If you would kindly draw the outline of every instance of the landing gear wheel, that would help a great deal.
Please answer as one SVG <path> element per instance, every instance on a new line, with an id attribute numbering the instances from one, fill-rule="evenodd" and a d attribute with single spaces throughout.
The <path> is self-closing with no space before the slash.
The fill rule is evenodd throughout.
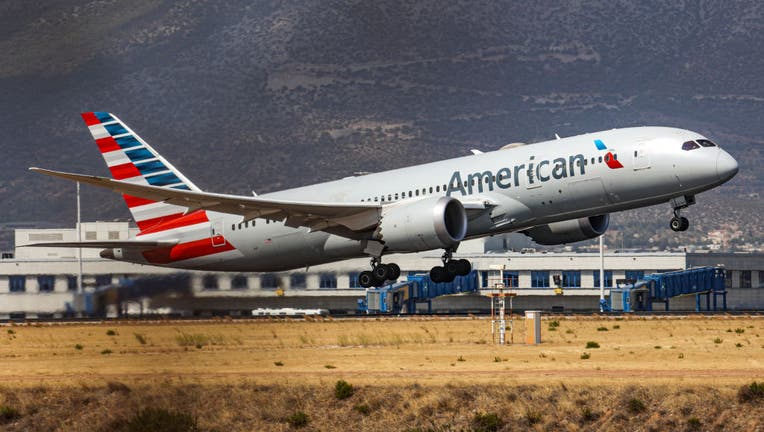
<path id="1" fill-rule="evenodd" d="M 683 217 L 673 217 L 670 222 L 670 228 L 674 231 L 679 232 L 686 231 L 689 227 L 689 222 L 687 218 Z"/>
<path id="2" fill-rule="evenodd" d="M 400 268 L 397 264 L 393 263 L 389 263 L 391 264 L 387 264 L 389 273 L 387 277 L 391 280 L 397 280 L 400 276 L 401 272 Z"/>
<path id="3" fill-rule="evenodd" d="M 391 273 L 389 269 L 388 265 L 382 264 L 378 264 L 372 271 L 374 278 L 378 280 L 383 281 L 390 279 L 389 275 Z"/>
<path id="4" fill-rule="evenodd" d="M 375 285 L 375 279 L 371 271 L 364 271 L 360 273 L 358 277 L 358 281 L 359 285 L 363 288 L 369 288 L 374 285 Z"/>
<path id="5" fill-rule="evenodd" d="M 456 261 L 456 274 L 460 276 L 465 276 L 469 274 L 472 269 L 472 265 L 471 264 L 468 260 L 464 259 L 461 259 Z"/>
<path id="6" fill-rule="evenodd" d="M 444 282 L 447 276 L 447 273 L 445 268 L 441 266 L 434 266 L 430 271 L 430 278 L 433 282 L 438 283 Z"/>
<path id="7" fill-rule="evenodd" d="M 450 260 L 444 264 L 444 267 L 446 271 L 449 275 L 457 275 L 459 269 L 458 260 Z"/>

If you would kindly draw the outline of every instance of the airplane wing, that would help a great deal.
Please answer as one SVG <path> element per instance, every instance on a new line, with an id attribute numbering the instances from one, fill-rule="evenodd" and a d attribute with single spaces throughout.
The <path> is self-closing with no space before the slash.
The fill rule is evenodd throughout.
<path id="1" fill-rule="evenodd" d="M 57 242 L 36 243 L 20 245 L 17 247 L 60 247 L 83 248 L 95 248 L 106 249 L 111 248 L 134 249 L 151 249 L 161 247 L 167 247 L 176 245 L 178 241 L 138 241 L 125 240 L 121 241 L 105 241 Z"/>
<path id="2" fill-rule="evenodd" d="M 291 201 L 232 195 L 161 187 L 138 184 L 98 176 L 69 173 L 31 167 L 30 171 L 110 189 L 114 192 L 185 207 L 190 211 L 202 209 L 224 213 L 241 215 L 247 220 L 264 217 L 276 220 L 285 220 L 285 225 L 293 227 L 304 226 L 316 230 L 323 230 L 340 225 L 353 231 L 362 231 L 375 227 L 380 220 L 382 206 L 375 203 L 331 203 Z"/>

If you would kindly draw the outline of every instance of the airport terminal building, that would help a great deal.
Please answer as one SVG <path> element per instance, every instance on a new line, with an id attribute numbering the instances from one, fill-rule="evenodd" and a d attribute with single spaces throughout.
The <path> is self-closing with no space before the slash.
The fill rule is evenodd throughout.
<path id="1" fill-rule="evenodd" d="M 133 311 L 172 313 L 183 315 L 214 314 L 245 314 L 255 308 L 299 307 L 328 309 L 334 313 L 355 313 L 366 291 L 357 285 L 357 274 L 369 266 L 369 259 L 362 258 L 280 273 L 226 273 L 187 271 L 126 263 L 100 258 L 97 249 L 82 249 L 82 260 L 78 259 L 78 250 L 71 248 L 29 248 L 22 245 L 40 242 L 73 241 L 77 239 L 76 228 L 63 229 L 17 229 L 15 233 L 15 251 L 3 253 L 0 263 L 0 319 L 43 318 L 89 313 L 114 316 L 119 311 Z M 480 292 L 434 299 L 432 307 L 435 312 L 484 312 L 490 309 L 490 300 L 487 296 L 498 278 L 515 292 L 514 309 L 535 309 L 565 311 L 597 311 L 599 306 L 600 258 L 596 253 L 513 251 L 492 248 L 496 241 L 475 240 L 462 243 L 457 256 L 471 260 L 478 277 Z M 722 266 L 726 268 L 726 303 L 729 310 L 764 310 L 764 254 L 660 252 L 629 252 L 615 251 L 604 254 L 606 297 L 621 279 L 638 279 L 647 274 L 704 266 Z M 126 222 L 94 222 L 81 224 L 81 239 L 86 240 L 125 240 L 137 233 Z M 400 256 L 388 259 L 400 264 L 403 279 L 409 274 L 423 273 L 440 262 L 440 250 Z M 671 301 L 671 310 L 695 310 L 696 302 L 694 295 Z M 159 282 L 139 291 L 127 289 L 134 280 L 151 280 L 152 276 Z M 78 293 L 78 276 L 81 272 L 83 293 Z M 561 282 L 562 294 L 555 290 L 555 278 Z M 107 308 L 93 306 L 94 299 L 107 304 Z M 108 291 L 106 298 L 88 294 Z"/>

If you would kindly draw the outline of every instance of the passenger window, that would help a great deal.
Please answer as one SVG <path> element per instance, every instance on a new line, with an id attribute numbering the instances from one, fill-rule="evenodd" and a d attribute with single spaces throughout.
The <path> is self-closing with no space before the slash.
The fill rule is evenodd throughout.
<path id="1" fill-rule="evenodd" d="M 411 198 L 412 196 L 412 191 L 409 191 L 408 193 L 408 197 Z"/>
<path id="2" fill-rule="evenodd" d="M 433 192 L 433 188 L 431 187 L 429 187 L 429 193 L 432 194 Z"/>
<path id="3" fill-rule="evenodd" d="M 701 140 L 697 140 L 697 143 L 701 145 L 703 147 L 714 147 L 717 145 L 715 144 L 709 140 L 703 139 L 699 139 Z"/>
<path id="4" fill-rule="evenodd" d="M 682 146 L 682 150 L 686 151 L 690 151 L 701 147 L 694 141 L 686 141 Z"/>
<path id="5" fill-rule="evenodd" d="M 389 201 L 392 201 L 392 196 L 390 193 L 387 197 L 388 202 Z"/>
<path id="6" fill-rule="evenodd" d="M 394 197 L 396 201 L 397 199 L 398 201 L 399 197 L 398 192 L 397 194 L 396 192 Z"/>
<path id="7" fill-rule="evenodd" d="M 232 224 L 231 229 L 233 232 L 236 228 L 235 224 Z"/>
<path id="8" fill-rule="evenodd" d="M 378 197 L 374 197 L 374 202 L 378 202 Z"/>
<path id="9" fill-rule="evenodd" d="M 591 163 L 592 165 L 595 164 L 595 159 L 593 156 L 591 159 Z"/>
<path id="10" fill-rule="evenodd" d="M 437 185 L 436 188 L 436 192 L 440 192 L 440 185 Z"/>
<path id="11" fill-rule="evenodd" d="M 602 156 L 599 156 L 598 158 L 598 162 L 601 163 L 602 163 Z"/>

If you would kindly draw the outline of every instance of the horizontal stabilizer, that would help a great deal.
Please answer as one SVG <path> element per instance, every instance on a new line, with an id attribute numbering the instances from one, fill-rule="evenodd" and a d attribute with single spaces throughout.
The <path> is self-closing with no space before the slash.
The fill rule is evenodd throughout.
<path id="1" fill-rule="evenodd" d="M 107 248 L 136 249 L 147 249 L 174 246 L 178 241 L 138 241 L 124 240 L 122 241 L 97 241 L 65 242 L 52 242 L 28 244 L 24 245 L 19 245 L 19 247 L 55 247 L 78 248 L 98 248 L 102 249 Z"/>

